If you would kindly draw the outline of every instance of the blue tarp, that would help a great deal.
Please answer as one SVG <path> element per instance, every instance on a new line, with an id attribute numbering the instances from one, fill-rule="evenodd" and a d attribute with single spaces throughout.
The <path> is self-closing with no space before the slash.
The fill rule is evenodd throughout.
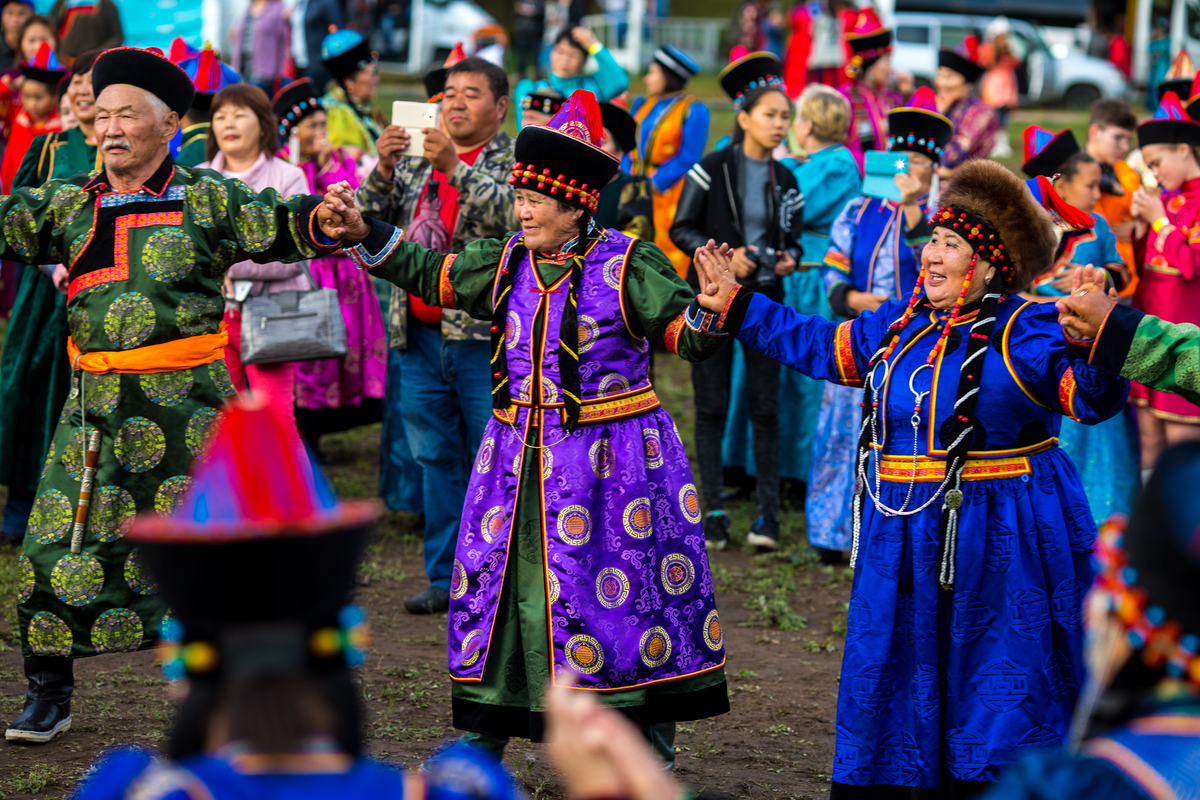
<path id="1" fill-rule="evenodd" d="M 165 52 L 175 37 L 180 34 L 194 47 L 202 47 L 202 0 L 118 0 L 126 45 L 141 47 L 156 46 Z"/>

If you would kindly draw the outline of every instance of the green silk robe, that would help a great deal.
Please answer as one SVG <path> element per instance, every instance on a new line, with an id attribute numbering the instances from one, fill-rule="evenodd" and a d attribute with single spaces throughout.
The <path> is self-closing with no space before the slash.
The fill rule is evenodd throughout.
<path id="1" fill-rule="evenodd" d="M 176 163 L 187 168 L 193 168 L 209 160 L 207 156 L 206 148 L 211 129 L 211 123 L 203 122 L 188 127 L 182 132 L 180 150 Z"/>
<path id="2" fill-rule="evenodd" d="M 188 485 L 187 468 L 204 446 L 221 404 L 235 392 L 222 358 L 190 368 L 175 368 L 169 357 L 161 359 L 162 370 L 143 374 L 78 372 L 46 456 L 20 560 L 22 575 L 18 614 L 25 654 L 78 657 L 144 648 L 157 641 L 164 610 L 136 549 L 122 539 L 136 511 L 172 512 Z M 318 197 L 298 196 L 283 201 L 272 189 L 258 194 L 245 184 L 210 171 L 178 168 L 168 156 L 140 190 L 122 193 L 112 190 L 103 170 L 55 181 L 2 198 L 0 258 L 34 264 L 62 262 L 70 267 L 67 318 L 70 335 L 82 353 L 128 351 L 217 332 L 225 308 L 220 289 L 226 268 L 241 260 L 292 261 L 315 257 L 336 248 L 314 232 Z M 88 433 L 101 433 L 101 450 L 81 553 L 71 554 L 72 523 L 79 495 Z"/>

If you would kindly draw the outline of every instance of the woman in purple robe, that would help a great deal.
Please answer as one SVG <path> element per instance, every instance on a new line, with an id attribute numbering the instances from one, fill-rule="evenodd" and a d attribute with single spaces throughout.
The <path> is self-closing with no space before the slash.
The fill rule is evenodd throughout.
<path id="1" fill-rule="evenodd" d="M 595 96 L 579 90 L 546 127 L 524 127 L 516 141 L 513 179 L 522 231 L 504 240 L 476 240 L 458 254 L 441 255 L 404 240 L 403 231 L 359 215 L 347 186 L 333 186 L 325 201 L 344 216 L 346 241 L 362 243 L 348 251 L 357 264 L 436 305 L 459 307 L 478 319 L 491 319 L 494 411 L 473 467 L 456 550 L 448 623 L 454 725 L 483 746 L 499 751 L 510 736 L 542 740 L 543 690 L 569 677 L 633 719 L 670 764 L 676 722 L 724 714 L 728 707 L 722 637 L 701 524 L 700 504 L 686 453 L 670 415 L 661 407 L 649 377 L 651 341 L 691 361 L 717 352 L 726 338 L 714 334 L 718 317 L 700 311 L 694 293 L 658 247 L 592 224 L 598 194 L 617 170 L 618 162 L 597 146 L 604 134 Z"/>

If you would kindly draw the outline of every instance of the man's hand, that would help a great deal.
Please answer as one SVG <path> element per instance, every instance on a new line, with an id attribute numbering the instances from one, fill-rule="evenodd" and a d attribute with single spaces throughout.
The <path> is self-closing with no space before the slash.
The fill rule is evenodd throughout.
<path id="1" fill-rule="evenodd" d="M 846 306 L 860 314 L 867 311 L 875 312 L 888 298 L 884 296 L 863 292 L 853 289 L 848 289 L 845 296 Z"/>
<path id="2" fill-rule="evenodd" d="M 571 33 L 573 39 L 590 52 L 591 49 L 598 41 L 593 31 L 588 28 L 580 26 L 573 29 Z"/>
<path id="3" fill-rule="evenodd" d="M 423 129 L 424 139 L 424 157 L 431 162 L 434 168 L 448 177 L 453 173 L 460 160 L 458 156 L 453 142 L 449 136 L 440 130 L 432 129 Z"/>
<path id="4" fill-rule="evenodd" d="M 757 268 L 757 264 L 747 256 L 745 247 L 740 247 L 731 251 L 732 265 L 735 274 L 738 278 L 745 279 L 751 276 Z"/>
<path id="5" fill-rule="evenodd" d="M 706 245 L 696 249 L 693 262 L 696 269 L 702 291 L 697 300 L 702 307 L 711 312 L 722 313 L 729 297 L 738 285 L 734 275 L 732 254 L 727 244 L 722 244 L 719 249 L 711 238 Z"/>
<path id="6" fill-rule="evenodd" d="M 907 173 L 898 173 L 894 175 L 894 182 L 901 193 L 901 199 L 900 204 L 904 206 L 917 205 L 921 196 L 924 191 L 919 181 L 911 175 Z"/>
<path id="7" fill-rule="evenodd" d="M 791 274 L 796 271 L 797 265 L 796 261 L 787 251 L 780 251 L 775 270 L 776 275 L 781 276 L 786 276 Z"/>
<path id="8" fill-rule="evenodd" d="M 1116 303 L 1117 295 L 1116 289 L 1104 290 L 1106 276 L 1104 270 L 1089 265 L 1075 270 L 1072 280 L 1072 289 L 1071 294 L 1060 299 L 1056 303 L 1060 323 L 1072 338 L 1079 340 L 1095 339 L 1112 306 Z"/>
<path id="9" fill-rule="evenodd" d="M 380 175 L 386 179 L 391 180 L 402 151 L 409 146 L 410 138 L 406 130 L 400 127 L 392 125 L 386 127 L 383 133 L 377 141 L 377 150 L 379 158 L 376 168 Z"/>
<path id="10" fill-rule="evenodd" d="M 54 270 L 51 276 L 55 289 L 61 294 L 65 295 L 68 293 L 69 277 L 69 270 L 63 265 L 60 264 L 55 266 Z"/>
<path id="11" fill-rule="evenodd" d="M 329 238 L 343 240 L 350 245 L 365 240 L 370 231 L 370 226 L 365 221 L 355 203 L 353 190 L 347 182 L 341 181 L 329 187 L 322 204 L 317 208 L 318 219 L 322 232 Z"/>

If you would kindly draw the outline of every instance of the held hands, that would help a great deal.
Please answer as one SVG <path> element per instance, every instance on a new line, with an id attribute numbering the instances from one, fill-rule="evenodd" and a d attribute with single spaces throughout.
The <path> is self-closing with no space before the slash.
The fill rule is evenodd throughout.
<path id="1" fill-rule="evenodd" d="M 1135 217 L 1143 220 L 1148 223 L 1152 223 L 1166 215 L 1165 207 L 1159 195 L 1143 187 L 1135 191 L 1131 205 L 1131 214 Z"/>
<path id="2" fill-rule="evenodd" d="M 355 203 L 353 190 L 345 180 L 330 186 L 322 204 L 318 208 L 317 215 L 319 224 L 323 233 L 330 238 L 343 240 L 351 244 L 363 241 L 370 232 L 370 228 L 363 218 Z"/>
<path id="3" fill-rule="evenodd" d="M 697 297 L 697 302 L 707 311 L 718 313 L 722 312 L 729 297 L 737 286 L 734 269 L 734 256 L 727 244 L 723 244 L 718 248 L 714 240 L 710 240 L 706 245 L 696 249 L 693 261 L 702 291 Z"/>
<path id="4" fill-rule="evenodd" d="M 1105 282 L 1105 272 L 1101 269 L 1089 265 L 1076 269 L 1072 277 L 1072 290 L 1069 296 L 1065 296 L 1056 302 L 1060 323 L 1072 338 L 1083 340 L 1092 339 L 1096 337 L 1112 306 L 1116 303 L 1117 293 L 1115 289 L 1104 290 Z"/>

